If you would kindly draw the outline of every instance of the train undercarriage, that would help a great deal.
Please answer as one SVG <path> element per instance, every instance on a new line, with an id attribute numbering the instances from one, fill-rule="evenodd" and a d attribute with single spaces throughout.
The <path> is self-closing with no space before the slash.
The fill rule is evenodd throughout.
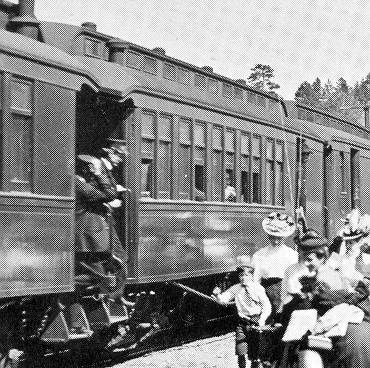
<path id="1" fill-rule="evenodd" d="M 55 294 L 18 298 L 4 301 L 0 306 L 1 333 L 0 338 L 0 368 L 24 366 L 45 366 L 45 359 L 66 355 L 76 364 L 110 354 L 128 354 L 150 345 L 159 335 L 172 334 L 189 329 L 202 329 L 209 322 L 230 318 L 230 328 L 235 310 L 233 306 L 223 307 L 207 295 L 211 294 L 210 286 L 220 285 L 224 289 L 231 283 L 230 273 L 162 283 L 128 285 L 125 289 L 125 298 L 111 299 L 109 295 L 100 293 L 101 289 L 95 285 L 84 287 L 77 286 L 75 293 Z"/>

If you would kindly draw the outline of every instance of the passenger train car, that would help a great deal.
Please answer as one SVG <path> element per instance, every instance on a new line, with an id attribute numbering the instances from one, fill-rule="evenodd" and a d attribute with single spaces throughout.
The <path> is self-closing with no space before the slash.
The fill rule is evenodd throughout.
<path id="1" fill-rule="evenodd" d="M 74 275 L 74 163 L 77 153 L 95 154 L 109 139 L 127 145 L 128 151 L 117 178 L 127 189 L 122 209 L 116 219 L 117 230 L 128 254 L 128 272 L 126 295 L 156 291 L 162 313 L 168 317 L 185 300 L 179 285 L 206 304 L 205 294 L 209 294 L 215 285 L 223 282 L 235 267 L 236 256 L 251 254 L 266 244 L 267 239 L 262 230 L 261 220 L 272 211 L 293 214 L 298 205 L 304 207 L 310 227 L 317 228 L 331 240 L 337 232 L 343 216 L 356 206 L 363 212 L 370 212 L 370 158 L 369 127 L 354 124 L 341 117 L 301 104 L 281 100 L 265 92 L 251 88 L 242 80 L 233 80 L 215 73 L 210 66 L 198 67 L 168 56 L 162 48 L 149 49 L 100 33 L 92 23 L 84 23 L 81 27 L 40 21 L 33 16 L 33 1 L 22 0 L 16 5 L 2 0 L 0 4 L 0 55 L 1 189 L 0 193 L 1 231 L 0 312 L 2 316 L 1 353 L 5 356 L 11 348 L 25 350 L 36 341 L 52 345 L 92 337 L 90 333 L 72 333 L 68 328 L 67 308 L 78 300 L 82 305 L 80 316 L 89 332 L 91 326 L 101 327 L 103 310 L 106 324 L 110 325 L 113 313 L 103 305 L 96 309 L 85 306 L 76 288 Z M 227 184 L 236 190 L 231 201 L 224 195 Z M 129 315 L 117 313 L 119 322 L 130 320 Z"/>

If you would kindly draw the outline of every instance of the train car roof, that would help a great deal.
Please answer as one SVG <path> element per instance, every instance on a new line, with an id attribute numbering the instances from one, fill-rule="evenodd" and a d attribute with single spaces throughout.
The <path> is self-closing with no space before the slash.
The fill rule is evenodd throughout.
<path id="1" fill-rule="evenodd" d="M 241 115 L 245 115 L 257 120 L 264 119 L 268 122 L 268 109 L 261 115 L 261 109 L 257 107 L 253 109 L 245 100 L 239 101 L 239 100 L 223 98 L 192 87 L 164 79 L 156 75 L 141 72 L 135 69 L 125 67 L 119 64 L 106 61 L 101 59 L 84 56 L 76 56 L 95 77 L 99 83 L 102 91 L 109 93 L 115 93 L 122 98 L 133 92 L 144 92 L 148 94 L 158 95 L 166 98 L 180 101 L 197 106 L 206 106 L 211 109 L 226 110 L 228 114 L 232 113 Z M 248 104 L 248 108 L 244 107 Z"/>
<path id="2" fill-rule="evenodd" d="M 75 57 L 54 47 L 49 45 L 19 34 L 0 29 L 0 51 L 19 56 L 19 57 L 29 59 L 43 64 L 50 65 L 65 70 L 74 74 L 82 75 L 88 78 L 96 88 L 97 82 L 93 74 Z"/>

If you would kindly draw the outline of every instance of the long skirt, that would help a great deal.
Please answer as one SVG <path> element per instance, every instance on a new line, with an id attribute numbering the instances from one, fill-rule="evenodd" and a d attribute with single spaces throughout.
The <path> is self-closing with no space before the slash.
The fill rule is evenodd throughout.
<path id="1" fill-rule="evenodd" d="M 346 335 L 338 339 L 337 343 L 335 344 L 336 354 L 336 358 L 334 362 L 331 366 L 333 368 L 370 368 L 370 322 L 363 321 L 361 324 L 349 324 Z"/>

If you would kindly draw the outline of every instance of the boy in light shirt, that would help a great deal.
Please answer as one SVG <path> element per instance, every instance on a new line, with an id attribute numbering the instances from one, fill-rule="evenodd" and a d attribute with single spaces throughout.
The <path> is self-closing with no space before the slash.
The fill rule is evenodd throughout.
<path id="1" fill-rule="evenodd" d="M 253 281 L 254 268 L 248 256 L 239 257 L 239 265 L 236 270 L 240 281 L 240 283 L 234 285 L 222 293 L 220 288 L 216 287 L 213 292 L 218 301 L 225 304 L 232 301 L 235 301 L 239 318 L 239 322 L 236 329 L 236 354 L 238 357 L 238 364 L 240 368 L 246 368 L 246 356 L 248 352 L 248 341 L 247 343 L 248 329 L 253 325 L 264 326 L 267 319 L 271 313 L 271 305 L 264 288 L 259 284 Z"/>

